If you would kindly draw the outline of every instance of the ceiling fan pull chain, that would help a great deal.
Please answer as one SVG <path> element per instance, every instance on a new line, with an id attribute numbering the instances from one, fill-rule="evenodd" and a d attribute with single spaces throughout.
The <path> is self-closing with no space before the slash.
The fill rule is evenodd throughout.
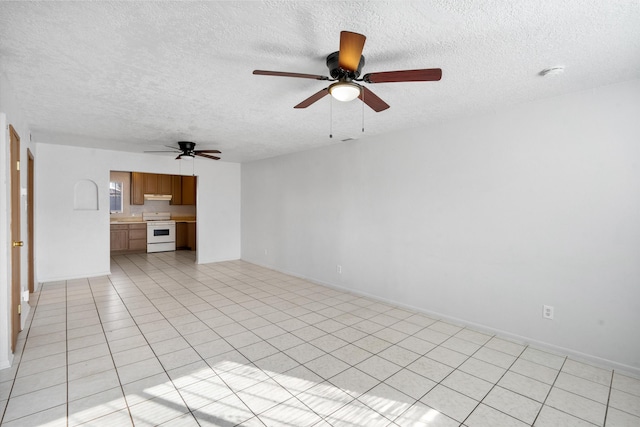
<path id="1" fill-rule="evenodd" d="M 364 100 L 365 96 L 364 91 L 361 90 L 362 96 L 362 129 L 362 133 L 364 133 L 364 116 L 365 112 L 364 105 L 365 105 Z"/>
<path id="2" fill-rule="evenodd" d="M 330 133 L 329 137 L 331 138 L 333 137 L 332 132 L 332 109 L 333 101 L 334 100 L 330 99 Z"/>

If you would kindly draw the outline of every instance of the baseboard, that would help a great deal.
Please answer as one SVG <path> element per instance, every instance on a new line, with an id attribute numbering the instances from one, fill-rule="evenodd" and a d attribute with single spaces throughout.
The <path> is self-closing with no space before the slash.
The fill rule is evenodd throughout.
<path id="1" fill-rule="evenodd" d="M 431 317 L 461 326 L 466 327 L 515 342 L 532 346 L 539 349 L 569 357 L 577 361 L 582 361 L 592 365 L 614 370 L 620 373 L 640 379 L 640 368 L 627 365 L 611 360 L 580 352 L 572 349 L 559 346 L 515 334 L 510 332 L 450 316 L 440 313 L 402 303 L 362 291 L 352 289 L 331 283 L 321 281 L 292 272 L 249 260 L 244 261 L 288 275 L 306 280 L 313 283 L 364 297 L 421 313 Z"/>
<path id="2" fill-rule="evenodd" d="M 14 358 L 12 353 L 10 353 L 7 358 L 4 358 L 4 359 L 0 361 L 0 370 L 9 368 L 12 366 L 13 358 Z"/>
<path id="3" fill-rule="evenodd" d="M 39 277 L 38 280 L 40 284 L 43 283 L 55 282 L 71 280 L 98 277 L 107 276 L 111 274 L 111 270 L 106 270 L 108 271 L 85 274 L 69 276 L 51 277 Z"/>

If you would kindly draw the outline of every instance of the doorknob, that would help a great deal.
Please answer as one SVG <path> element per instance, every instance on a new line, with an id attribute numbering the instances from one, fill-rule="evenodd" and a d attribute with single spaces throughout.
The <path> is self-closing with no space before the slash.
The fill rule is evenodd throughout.
<path id="1" fill-rule="evenodd" d="M 23 241 L 14 241 L 13 243 L 13 247 L 22 247 L 24 245 Z"/>

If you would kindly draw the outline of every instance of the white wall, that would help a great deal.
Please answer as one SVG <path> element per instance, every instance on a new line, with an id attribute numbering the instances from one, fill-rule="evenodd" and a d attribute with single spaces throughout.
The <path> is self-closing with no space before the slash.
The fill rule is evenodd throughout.
<path id="1" fill-rule="evenodd" d="M 108 188 L 111 170 L 121 170 L 173 174 L 181 174 L 180 162 L 169 156 L 129 153 L 39 143 L 36 170 L 36 219 L 37 229 L 36 236 L 37 270 L 39 282 L 43 282 L 108 274 L 110 269 L 109 250 L 109 199 Z M 197 262 L 202 263 L 236 259 L 240 258 L 240 164 L 216 162 L 205 159 L 196 159 L 195 173 L 198 177 L 197 226 Z M 87 179 L 94 181 L 99 189 L 99 209 L 95 211 L 77 211 L 73 209 L 73 191 L 76 181 Z"/>
<path id="2" fill-rule="evenodd" d="M 640 80 L 518 106 L 486 116 L 464 119 L 434 127 L 330 146 L 326 148 L 244 164 L 242 170 L 242 259 L 397 303 L 486 330 L 640 373 L 640 342 L 637 331 L 640 319 Z M 555 306 L 555 321 L 542 319 L 542 304 Z"/>

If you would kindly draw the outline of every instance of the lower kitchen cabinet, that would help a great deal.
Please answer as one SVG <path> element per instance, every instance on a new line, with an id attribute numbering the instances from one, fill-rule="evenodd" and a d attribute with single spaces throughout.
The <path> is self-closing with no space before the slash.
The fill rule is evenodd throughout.
<path id="1" fill-rule="evenodd" d="M 191 223 L 187 223 L 187 243 L 190 250 L 195 251 L 196 249 L 196 223 L 194 222 L 189 222 Z"/>
<path id="2" fill-rule="evenodd" d="M 124 251 L 128 250 L 129 230 L 129 225 L 111 225 L 110 238 L 110 251 Z"/>
<path id="3" fill-rule="evenodd" d="M 142 223 L 140 224 L 129 224 L 129 241 L 128 239 L 129 248 L 128 246 L 129 251 L 141 251 L 146 252 L 147 248 L 147 224 Z"/>
<path id="4" fill-rule="evenodd" d="M 176 222 L 176 249 L 187 249 L 187 222 Z"/>
<path id="5" fill-rule="evenodd" d="M 184 222 L 176 221 L 176 249 L 189 250 L 196 250 L 196 222 Z"/>
<path id="6" fill-rule="evenodd" d="M 143 223 L 136 223 L 132 224 L 112 224 L 110 227 L 110 251 L 119 253 L 126 252 L 146 252 L 147 248 L 147 225 Z"/>

